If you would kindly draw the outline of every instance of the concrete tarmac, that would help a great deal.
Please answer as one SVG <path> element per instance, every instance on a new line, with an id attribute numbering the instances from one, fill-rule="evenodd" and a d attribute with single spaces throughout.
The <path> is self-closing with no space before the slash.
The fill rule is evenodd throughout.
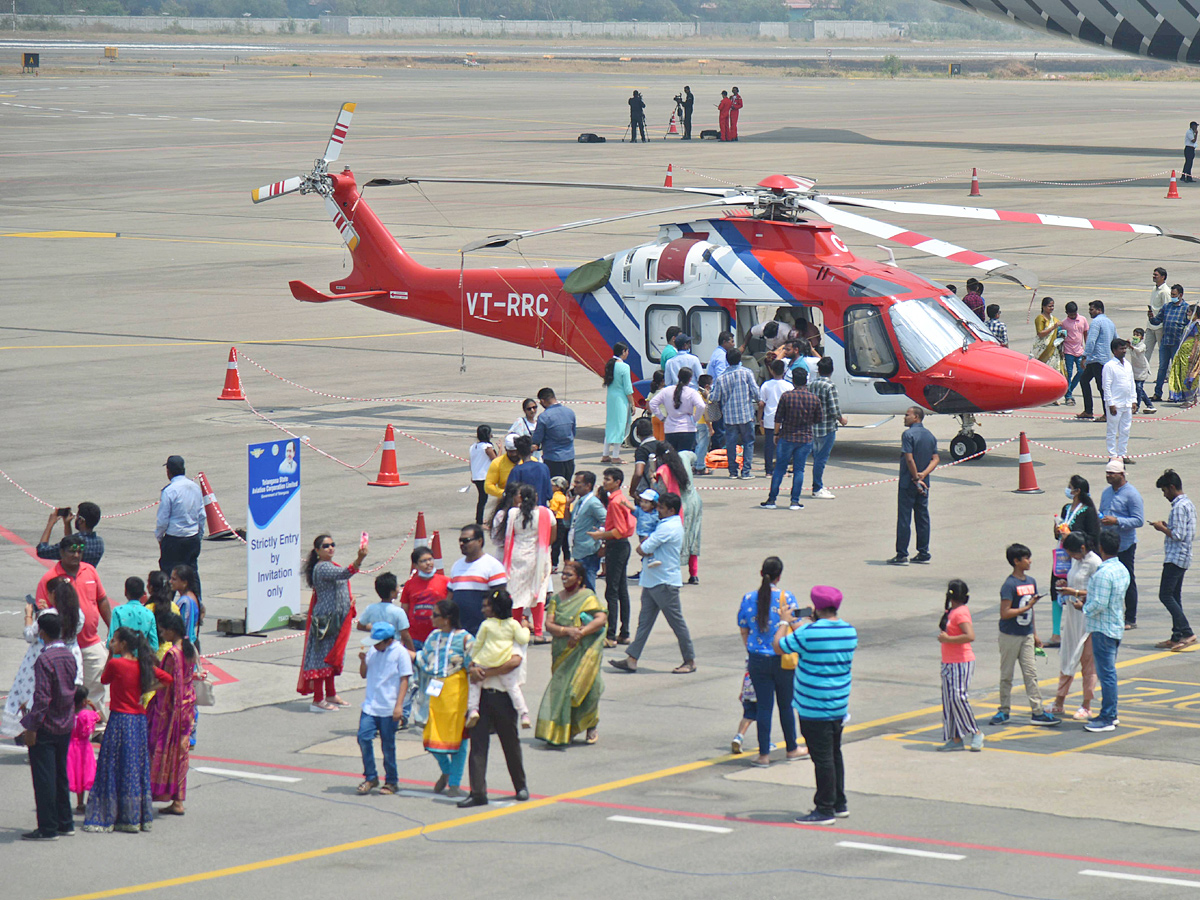
<path id="1" fill-rule="evenodd" d="M 502 761 L 491 764 L 492 806 L 464 813 L 428 793 L 437 772 L 413 733 L 400 737 L 402 797 L 356 797 L 355 710 L 313 716 L 295 693 L 299 637 L 238 651 L 260 639 L 217 635 L 216 619 L 242 615 L 246 558 L 238 543 L 206 543 L 200 562 L 208 611 L 202 646 L 219 670 L 218 706 L 202 711 L 185 818 L 161 818 L 150 835 L 78 835 L 70 844 L 16 845 L 34 819 L 28 772 L 20 751 L 0 751 L 0 840 L 21 863 L 5 870 L 13 896 L 48 898 L 144 893 L 207 899 L 235 891 L 273 897 L 456 891 L 484 882 L 498 899 L 547 894 L 723 897 L 738 891 L 776 898 L 811 889 L 831 896 L 1183 897 L 1200 882 L 1194 858 L 1195 698 L 1200 690 L 1193 654 L 1155 652 L 1170 623 L 1156 596 L 1163 549 L 1158 533 L 1143 528 L 1137 553 L 1142 612 L 1121 648 L 1121 729 L 1094 736 L 1069 721 L 1056 730 L 988 727 L 984 754 L 933 754 L 940 733 L 937 624 L 947 579 L 962 576 L 972 587 L 978 658 L 971 699 L 982 720 L 996 703 L 995 611 L 1010 541 L 1034 548 L 1034 576 L 1048 575 L 1051 518 L 1072 473 L 1103 489 L 1103 426 L 1069 420 L 1076 406 L 984 418 L 981 432 L 994 447 L 1027 431 L 1043 495 L 1017 495 L 1016 443 L 934 476 L 932 565 L 891 568 L 900 422 L 842 430 L 825 478 L 838 499 L 808 502 L 801 512 L 757 510 L 767 485 L 706 478 L 701 584 L 683 591 L 700 671 L 678 677 L 675 639 L 659 625 L 634 676 L 606 672 L 599 745 L 552 752 L 524 739 L 532 802 L 512 804 Z M 340 160 L 359 176 L 442 174 L 660 183 L 669 161 L 679 184 L 753 183 L 779 170 L 816 176 L 832 191 L 965 204 L 971 167 L 981 170 L 984 205 L 1200 229 L 1190 184 L 1167 202 L 1163 171 L 1178 165 L 1188 87 L 1179 84 L 747 79 L 739 144 L 619 143 L 625 97 L 637 86 L 664 131 L 673 80 L 580 75 L 552 79 L 474 70 L 240 71 L 233 74 L 0 79 L 0 270 L 5 298 L 0 353 L 5 402 L 0 469 L 29 493 L 0 481 L 0 685 L 8 685 L 22 655 L 20 600 L 45 569 L 29 554 L 51 507 L 93 499 L 111 516 L 155 501 L 166 456 L 176 452 L 209 477 L 229 519 L 244 523 L 242 446 L 282 435 L 267 418 L 353 466 L 364 462 L 389 421 L 419 440 L 397 439 L 404 489 L 370 489 L 376 458 L 355 470 L 305 452 L 304 534 L 330 530 L 346 548 L 368 529 L 376 565 L 398 548 L 422 509 L 451 561 L 457 529 L 474 511 L 464 456 L 480 421 L 502 433 L 519 414 L 519 400 L 550 384 L 580 417 L 579 465 L 597 469 L 604 415 L 599 379 L 564 359 L 345 304 L 300 305 L 289 297 L 288 279 L 323 287 L 350 262 L 318 201 L 297 195 L 252 207 L 249 189 L 307 170 L 323 149 L 339 102 L 360 103 Z M 791 825 L 812 803 L 808 762 L 754 769 L 728 754 L 744 660 L 735 611 L 769 552 L 785 560 L 784 585 L 800 594 L 823 582 L 845 590 L 844 616 L 860 629 L 846 756 L 851 817 L 826 830 Z M 893 221 L 1036 271 L 1055 301 L 1104 299 L 1122 335 L 1141 322 L 1155 264 L 1191 290 L 1197 263 L 1188 244 L 1109 233 L 897 217 Z M 456 268 L 459 246 L 476 237 L 640 208 L 636 195 L 451 185 L 367 192 L 367 200 L 419 262 Z M 1197 414 L 1170 406 L 1133 424 L 1131 477 L 1154 520 L 1169 511 L 1153 480 L 1170 465 L 1193 487 Z M 547 237 L 515 251 L 474 253 L 468 265 L 574 264 L 653 238 L 653 218 Z M 151 510 L 103 521 L 107 552 L 99 570 L 110 595 L 157 564 Z M 1014 347 L 1032 344 L 1028 292 L 994 282 L 985 296 L 1002 305 Z M 962 285 L 971 271 L 896 247 L 898 261 L 925 276 Z M 240 350 L 248 404 L 218 401 L 230 345 Z M 532 648 L 526 694 L 535 710 L 550 672 L 548 648 Z M 704 104 L 727 83 L 696 77 L 697 127 L 711 127 Z M 859 255 L 884 259 L 873 238 L 839 232 Z M 931 417 L 944 459 L 955 420 Z M 1053 649 L 1038 667 L 1046 694 L 1058 668 Z M 341 688 L 357 704 L 362 684 L 351 666 Z M 577 145 L 579 131 L 608 133 L 607 145 Z M 318 392 L 314 395 L 263 373 L 251 360 Z M 405 572 L 406 544 L 389 567 Z"/>

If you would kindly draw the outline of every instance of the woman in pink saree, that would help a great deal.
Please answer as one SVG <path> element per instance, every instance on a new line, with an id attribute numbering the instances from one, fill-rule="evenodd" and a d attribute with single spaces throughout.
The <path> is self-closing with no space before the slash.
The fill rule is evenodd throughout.
<path id="1" fill-rule="evenodd" d="M 183 815 L 189 759 L 189 745 L 193 722 L 196 696 L 193 682 L 197 658 L 195 649 L 184 635 L 185 626 L 179 614 L 169 613 L 158 617 L 160 644 L 168 647 L 158 666 L 173 676 L 173 681 L 156 692 L 147 710 L 147 730 L 151 756 L 150 769 L 151 794 L 155 801 L 170 801 L 170 805 L 157 811 L 162 815 Z"/>
<path id="2" fill-rule="evenodd" d="M 523 610 L 531 623 L 535 643 L 549 643 L 551 638 L 543 636 L 546 598 L 550 589 L 551 547 L 556 537 L 557 525 L 553 514 L 548 508 L 538 505 L 536 490 L 530 485 L 521 485 L 518 494 L 518 502 L 507 514 L 505 533 L 505 551 L 503 563 L 508 576 L 507 590 L 512 598 L 514 618 L 518 618 L 518 610 Z"/>

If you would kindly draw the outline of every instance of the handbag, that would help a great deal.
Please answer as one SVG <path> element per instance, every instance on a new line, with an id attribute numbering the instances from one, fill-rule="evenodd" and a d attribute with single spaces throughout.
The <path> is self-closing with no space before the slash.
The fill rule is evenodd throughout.
<path id="1" fill-rule="evenodd" d="M 785 670 L 793 670 L 797 668 L 799 659 L 799 653 L 788 653 L 781 655 L 781 667 Z M 782 618 L 785 607 L 784 598 L 784 591 L 781 590 L 779 600 L 780 613 Z M 790 633 L 794 633 L 795 629 L 791 628 Z"/>
<path id="2" fill-rule="evenodd" d="M 311 635 L 319 642 L 324 641 L 328 634 L 333 624 L 333 615 L 322 615 L 324 616 L 313 615 L 311 621 Z"/>
<path id="3" fill-rule="evenodd" d="M 207 680 L 194 681 L 196 701 L 196 706 L 202 706 L 211 707 L 215 706 L 215 694 L 214 685 Z"/>
<path id="4" fill-rule="evenodd" d="M 720 400 L 708 400 L 706 404 L 705 413 L 705 417 L 709 423 L 714 423 L 720 421 L 723 416 L 723 412 Z"/>

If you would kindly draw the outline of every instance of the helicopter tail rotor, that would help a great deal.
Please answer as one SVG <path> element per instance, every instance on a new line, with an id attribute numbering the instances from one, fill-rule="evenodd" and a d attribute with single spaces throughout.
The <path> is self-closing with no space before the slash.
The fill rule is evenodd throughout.
<path id="1" fill-rule="evenodd" d="M 258 203 L 277 198 L 301 190 L 303 178 L 298 176 L 290 178 L 252 190 L 252 202 Z"/>

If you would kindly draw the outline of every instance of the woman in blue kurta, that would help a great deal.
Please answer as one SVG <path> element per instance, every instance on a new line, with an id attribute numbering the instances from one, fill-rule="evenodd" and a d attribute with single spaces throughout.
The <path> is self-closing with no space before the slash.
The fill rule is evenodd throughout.
<path id="1" fill-rule="evenodd" d="M 624 343 L 618 342 L 613 347 L 613 357 L 608 360 L 604 372 L 603 383 L 607 390 L 607 412 L 604 450 L 601 463 L 622 464 L 620 449 L 626 438 L 628 431 L 633 398 L 633 390 L 629 365 L 625 361 L 628 355 L 628 348 Z"/>

